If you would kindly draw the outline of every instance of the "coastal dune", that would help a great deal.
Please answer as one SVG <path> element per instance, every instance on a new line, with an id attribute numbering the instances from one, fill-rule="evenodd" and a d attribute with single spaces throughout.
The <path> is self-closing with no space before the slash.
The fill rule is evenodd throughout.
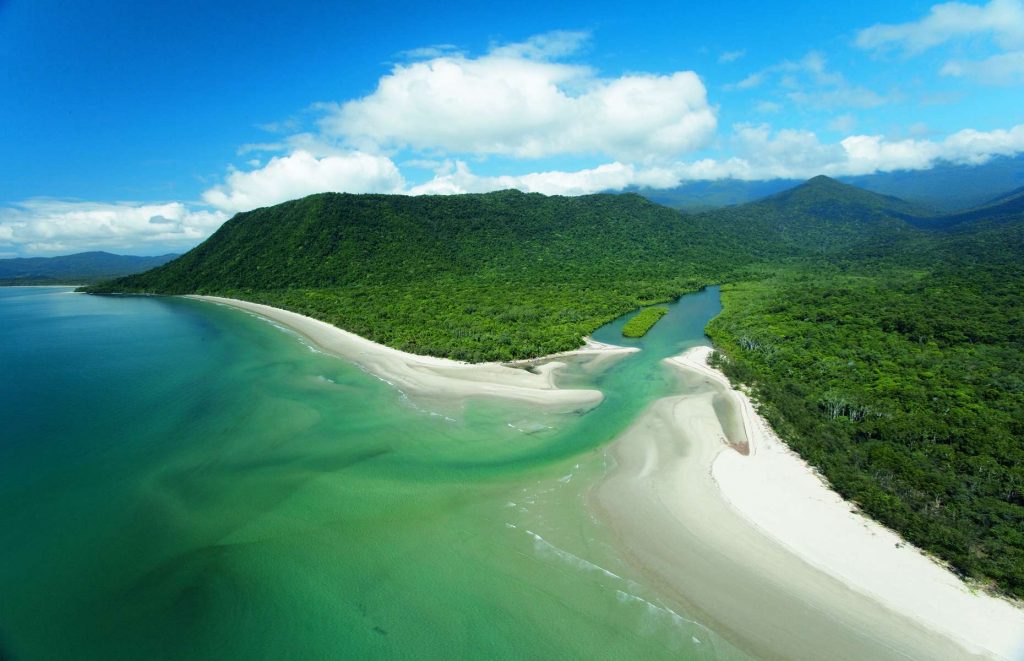
<path id="1" fill-rule="evenodd" d="M 745 396 L 731 389 L 724 376 L 707 366 L 708 347 L 698 347 L 666 362 L 679 370 L 694 393 L 657 400 L 608 450 L 616 467 L 592 494 L 592 504 L 616 534 L 617 541 L 628 557 L 669 598 L 706 617 L 705 623 L 759 657 L 802 659 L 905 659 L 1020 658 L 1024 651 L 1024 612 L 1001 599 L 970 592 L 956 576 L 898 539 L 894 533 L 856 513 L 773 435 Z M 735 430 L 738 426 L 746 437 L 746 456 L 733 450 Z M 733 419 L 723 419 L 722 401 L 729 402 Z"/>
<path id="2" fill-rule="evenodd" d="M 601 391 L 590 389 L 561 389 L 555 385 L 555 372 L 565 364 L 553 358 L 580 355 L 602 360 L 637 350 L 589 341 L 581 349 L 560 354 L 541 364 L 504 365 L 499 363 L 472 364 L 447 359 L 406 353 L 374 342 L 321 321 L 279 308 L 230 298 L 192 295 L 187 298 L 229 306 L 263 317 L 300 334 L 323 350 L 349 360 L 408 394 L 459 399 L 483 397 L 519 401 L 554 411 L 588 410 L 599 404 L 603 398 Z"/>

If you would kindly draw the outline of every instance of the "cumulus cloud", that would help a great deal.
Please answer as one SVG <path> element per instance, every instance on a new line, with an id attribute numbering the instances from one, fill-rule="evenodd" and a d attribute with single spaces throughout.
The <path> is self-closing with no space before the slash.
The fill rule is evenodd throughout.
<path id="1" fill-rule="evenodd" d="M 191 209 L 180 202 L 153 204 L 129 203 L 104 203 L 42 199 L 30 199 L 0 210 L 0 248 L 10 248 L 21 254 L 47 254 L 96 249 L 148 252 L 189 247 L 208 236 L 228 217 L 223 212 Z"/>
<path id="2" fill-rule="evenodd" d="M 579 195 L 605 191 L 616 191 L 631 186 L 658 188 L 667 188 L 677 185 L 679 177 L 671 167 L 638 167 L 634 165 L 615 162 L 576 171 L 548 171 L 519 175 L 479 176 L 473 173 L 464 161 L 455 161 L 444 164 L 437 172 L 432 180 L 410 189 L 409 194 L 451 194 L 485 192 L 497 190 L 516 189 L 526 192 L 535 192 L 551 195 Z"/>
<path id="3" fill-rule="evenodd" d="M 991 35 L 1000 46 L 1006 49 L 1024 47 L 1024 3 L 1020 0 L 991 0 L 988 4 L 979 6 L 958 2 L 949 2 L 932 6 L 928 14 L 921 20 L 899 24 L 877 24 L 858 32 L 855 43 L 863 49 L 876 50 L 900 49 L 907 54 L 915 54 L 952 40 L 979 35 Z"/>
<path id="4" fill-rule="evenodd" d="M 601 155 L 635 161 L 674 157 L 706 146 L 715 134 L 716 118 L 700 78 L 691 70 L 662 75 L 637 73 L 613 78 L 601 77 L 587 67 L 556 61 L 576 51 L 587 39 L 584 33 L 559 32 L 535 37 L 523 43 L 495 47 L 483 56 L 446 55 L 395 66 L 367 97 L 329 106 L 319 125 L 324 136 L 361 151 L 375 153 L 407 148 L 423 152 L 539 158 L 558 155 Z"/>
<path id="5" fill-rule="evenodd" d="M 670 188 L 688 180 L 806 178 L 822 173 L 837 176 L 929 168 L 940 162 L 979 165 L 997 156 L 1024 153 L 1024 124 L 997 131 L 963 130 L 941 139 L 892 139 L 879 135 L 851 135 L 836 143 L 822 143 L 813 131 L 786 129 L 775 131 L 767 124 L 737 124 L 726 141 L 728 150 L 736 155 L 726 159 L 709 158 L 691 162 L 676 161 L 645 165 L 616 161 L 576 171 L 549 170 L 517 175 L 484 176 L 475 174 L 463 160 L 418 163 L 416 167 L 435 167 L 434 178 L 422 184 L 407 188 L 396 167 L 387 157 L 358 154 L 317 157 L 304 151 L 273 159 L 262 168 L 230 174 L 224 184 L 209 190 L 204 196 L 215 210 L 202 210 L 177 202 L 155 204 L 90 202 L 32 199 L 0 210 L 0 253 L 51 254 L 91 249 L 104 249 L 131 252 L 189 248 L 216 230 L 231 211 L 251 209 L 319 191 L 342 190 L 353 192 L 402 192 L 415 195 L 484 192 L 510 188 L 547 194 L 576 195 L 635 187 Z"/>
<path id="6" fill-rule="evenodd" d="M 941 162 L 975 165 L 983 164 L 995 156 L 1007 156 L 1024 152 L 1024 125 L 987 132 L 968 129 L 957 132 L 939 141 L 920 139 L 889 139 L 880 135 L 853 135 L 833 144 L 822 143 L 813 132 L 794 130 L 772 131 L 768 125 L 742 125 L 735 126 L 731 145 L 737 156 L 725 160 L 707 159 L 691 163 L 680 163 L 674 170 L 681 180 L 734 178 L 748 180 L 780 178 L 807 178 L 819 174 L 835 176 L 856 175 L 903 170 L 925 170 Z"/>
<path id="7" fill-rule="evenodd" d="M 319 192 L 345 192 L 356 193 L 383 192 L 387 193 L 400 192 L 404 186 L 402 175 L 392 161 L 386 157 L 357 152 L 319 157 L 300 149 L 286 156 L 274 157 L 264 167 L 248 171 L 233 171 L 227 177 L 225 182 L 204 192 L 202 197 L 206 203 L 222 211 L 237 212 L 267 206 Z"/>
<path id="8" fill-rule="evenodd" d="M 438 168 L 433 179 L 408 190 L 409 194 L 451 194 L 484 192 L 511 188 L 547 194 L 574 195 L 620 190 L 631 187 L 670 188 L 690 180 L 714 180 L 728 178 L 755 180 L 782 178 L 801 179 L 823 174 L 834 176 L 857 175 L 891 171 L 928 169 L 939 162 L 978 165 L 1000 155 L 1012 155 L 1024 151 L 1024 125 L 990 132 L 964 130 L 937 141 L 922 139 L 891 139 L 878 135 L 853 135 L 834 143 L 823 143 L 813 131 L 786 129 L 775 131 L 767 124 L 736 124 L 727 140 L 729 150 L 737 155 L 726 159 L 708 158 L 690 162 L 679 161 L 644 167 L 618 161 L 575 171 L 547 171 L 519 175 L 477 176 L 463 161 L 448 161 Z M 839 117 L 838 123 L 846 126 L 851 118 Z"/>

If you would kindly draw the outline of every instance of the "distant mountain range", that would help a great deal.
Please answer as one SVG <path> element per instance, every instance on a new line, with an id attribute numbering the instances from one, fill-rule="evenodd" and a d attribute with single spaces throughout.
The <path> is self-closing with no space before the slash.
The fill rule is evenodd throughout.
<path id="1" fill-rule="evenodd" d="M 837 178 L 837 180 L 867 190 L 886 195 L 892 195 L 939 213 L 947 213 L 976 207 L 983 204 L 1008 190 L 1024 186 L 1024 156 L 996 158 L 985 164 L 976 166 L 947 164 L 940 164 L 928 170 L 903 171 Z M 800 185 L 801 180 L 783 179 L 752 181 L 724 179 L 713 181 L 692 181 L 671 189 L 631 189 L 660 204 L 674 208 L 695 211 L 750 202 Z"/>
<path id="2" fill-rule="evenodd" d="M 139 256 L 121 255 L 100 251 L 93 251 L 62 256 L 0 259 L 0 285 L 86 284 L 142 272 L 162 265 L 180 256 L 176 254 L 166 254 L 158 256 Z"/>

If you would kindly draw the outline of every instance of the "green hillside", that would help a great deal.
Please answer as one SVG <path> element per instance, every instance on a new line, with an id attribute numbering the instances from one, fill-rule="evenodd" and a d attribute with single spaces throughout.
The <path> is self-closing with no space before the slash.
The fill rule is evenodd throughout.
<path id="1" fill-rule="evenodd" d="M 716 248 L 713 231 L 636 195 L 600 195 L 581 197 L 549 197 L 508 191 L 479 195 L 410 197 L 381 195 L 322 194 L 234 216 L 203 244 L 166 266 L 89 290 L 94 292 L 217 293 L 268 303 L 314 316 L 403 350 L 475 361 L 523 358 L 579 347 L 583 335 L 610 320 L 640 306 L 669 299 L 720 279 L 726 273 L 739 273 L 745 263 Z"/>
<path id="2" fill-rule="evenodd" d="M 263 302 L 307 314 L 403 350 L 474 360 L 530 357 L 579 346 L 583 334 L 626 312 L 711 283 L 723 283 L 723 312 L 708 327 L 727 375 L 750 386 L 776 430 L 845 496 L 913 542 L 946 560 L 963 575 L 1024 598 L 1024 284 L 1024 218 L 1013 196 L 959 216 L 935 217 L 906 202 L 820 177 L 756 203 L 685 215 L 633 195 L 550 197 L 508 191 L 483 195 L 424 197 L 324 194 L 238 215 L 195 250 L 160 268 L 89 289 L 94 292 L 211 293 Z"/>
<path id="3" fill-rule="evenodd" d="M 819 176 L 793 188 L 752 203 L 693 215 L 693 219 L 724 240 L 732 240 L 731 254 L 752 254 L 773 263 L 784 257 L 801 257 L 817 255 L 835 255 L 859 246 L 913 239 L 921 234 L 912 223 L 930 215 L 927 211 L 896 198 L 865 191 L 824 176 Z"/>

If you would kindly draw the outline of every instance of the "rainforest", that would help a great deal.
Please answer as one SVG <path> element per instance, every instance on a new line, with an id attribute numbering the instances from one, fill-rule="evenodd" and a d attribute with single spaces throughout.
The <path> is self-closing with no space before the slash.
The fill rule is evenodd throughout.
<path id="1" fill-rule="evenodd" d="M 821 176 L 756 202 L 699 213 L 673 211 L 634 194 L 561 197 L 507 191 L 476 195 L 408 197 L 325 193 L 237 215 L 201 245 L 161 268 L 86 288 L 93 293 L 213 294 L 268 304 L 310 316 L 403 351 L 471 361 L 506 361 L 575 349 L 592 330 L 631 310 L 669 300 L 712 284 L 722 284 L 724 310 L 706 329 L 717 350 L 714 359 L 735 383 L 749 387 L 776 431 L 855 505 L 951 565 L 962 576 L 1010 595 L 1024 598 L 1024 296 L 1024 191 L 1014 191 L 968 212 L 942 216 L 893 197 L 875 194 Z"/>

